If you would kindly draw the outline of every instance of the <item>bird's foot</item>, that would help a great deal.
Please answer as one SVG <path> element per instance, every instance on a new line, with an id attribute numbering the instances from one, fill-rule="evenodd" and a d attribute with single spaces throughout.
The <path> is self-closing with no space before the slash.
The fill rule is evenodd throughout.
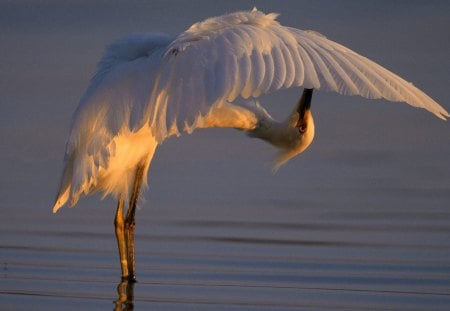
<path id="1" fill-rule="evenodd" d="M 127 281 L 130 283 L 137 283 L 137 280 L 135 275 L 133 274 L 128 276 L 127 277 Z"/>
<path id="2" fill-rule="evenodd" d="M 125 275 L 127 276 L 122 276 L 121 278 L 121 282 L 136 283 L 137 283 L 137 280 L 135 275 Z"/>

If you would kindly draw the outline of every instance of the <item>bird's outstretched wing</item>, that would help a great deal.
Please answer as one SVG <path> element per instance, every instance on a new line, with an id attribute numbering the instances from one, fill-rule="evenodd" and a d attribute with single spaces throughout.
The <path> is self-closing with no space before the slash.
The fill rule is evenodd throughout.
<path id="1" fill-rule="evenodd" d="M 265 14 L 255 9 L 251 11 L 234 13 L 197 23 L 181 34 L 168 46 L 161 60 L 158 76 L 148 103 L 146 116 L 153 128 L 158 129 L 158 140 L 164 139 L 171 129 L 176 131 L 195 127 L 199 114 L 205 114 L 211 107 L 225 101 L 232 102 L 239 96 L 247 98 L 289 87 L 298 86 L 333 91 L 347 95 L 358 95 L 368 98 L 381 98 L 397 102 L 405 102 L 413 106 L 423 108 L 443 119 L 449 116 L 448 112 L 432 99 L 413 85 L 379 65 L 343 46 L 328 39 L 318 33 L 281 26 L 276 20 L 276 14 Z"/>
<path id="2" fill-rule="evenodd" d="M 98 177 L 102 168 L 107 168 L 111 158 L 116 152 L 115 140 L 118 134 L 136 132 L 144 128 L 150 131 L 151 140 L 156 139 L 155 144 L 159 143 L 172 134 L 208 126 L 231 126 L 226 122 L 206 122 L 204 117 L 211 111 L 216 112 L 213 116 L 222 117 L 221 108 L 234 107 L 226 104 L 240 97 L 247 98 L 293 86 L 329 90 L 348 95 L 358 95 L 368 98 L 384 98 L 391 101 L 405 102 L 413 106 L 423 108 L 443 119 L 450 116 L 448 112 L 431 98 L 408 82 L 366 58 L 316 33 L 282 26 L 276 20 L 276 14 L 265 14 L 256 9 L 208 19 L 195 24 L 175 38 L 159 34 L 141 34 L 128 36 L 112 44 L 99 64 L 97 73 L 92 80 L 74 115 L 71 133 L 66 148 L 65 168 L 55 211 L 69 199 L 74 205 L 81 193 L 88 193 L 98 188 Z"/>

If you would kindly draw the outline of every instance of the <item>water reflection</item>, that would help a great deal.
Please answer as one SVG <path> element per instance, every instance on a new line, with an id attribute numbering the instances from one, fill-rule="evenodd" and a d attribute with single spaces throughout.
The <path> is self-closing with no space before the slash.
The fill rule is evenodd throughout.
<path id="1" fill-rule="evenodd" d="M 311 210 L 301 209 L 296 215 L 269 221 L 265 219 L 243 220 L 224 219 L 212 220 L 187 219 L 155 223 L 139 236 L 142 252 L 139 257 L 141 281 L 138 289 L 141 294 L 134 296 L 134 283 L 114 281 L 118 273 L 114 235 L 99 233 L 90 227 L 83 231 L 72 230 L 70 236 L 60 229 L 34 228 L 27 222 L 29 229 L 17 228 L 3 224 L 0 228 L 0 270 L 3 277 L 0 287 L 0 310 L 31 310 L 36 305 L 46 304 L 46 310 L 106 310 L 134 310 L 135 300 L 143 310 L 162 308 L 169 310 L 219 310 L 306 309 L 443 310 L 450 311 L 450 243 L 450 218 L 447 209 L 427 206 L 430 217 L 424 217 L 422 206 L 397 207 L 394 211 L 382 206 L 376 210 L 341 208 L 345 218 L 333 210 L 320 209 L 316 214 Z M 98 240 L 110 248 L 98 247 Z"/>
<path id="2" fill-rule="evenodd" d="M 126 280 L 120 282 L 117 287 L 118 298 L 115 302 L 114 300 L 115 306 L 114 310 L 116 311 L 120 311 L 133 310 L 134 308 L 134 286 L 135 282 L 129 282 Z"/>

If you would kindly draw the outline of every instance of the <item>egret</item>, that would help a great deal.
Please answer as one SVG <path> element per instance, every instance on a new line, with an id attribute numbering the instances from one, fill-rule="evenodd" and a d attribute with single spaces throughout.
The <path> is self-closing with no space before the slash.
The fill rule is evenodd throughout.
<path id="1" fill-rule="evenodd" d="M 63 172 L 53 211 L 57 212 L 67 202 L 72 208 L 81 196 L 101 192 L 104 196 L 113 195 L 118 202 L 114 220 L 123 280 L 135 281 L 134 234 L 136 206 L 142 186 L 146 186 L 149 167 L 157 146 L 169 137 L 200 128 L 220 127 L 240 129 L 250 136 L 261 139 L 275 146 L 280 151 L 274 165 L 278 167 L 306 149 L 314 138 L 314 123 L 311 111 L 312 89 L 332 91 L 346 95 L 358 95 L 366 98 L 402 102 L 427 110 L 444 120 L 450 116 L 444 108 L 412 84 L 370 60 L 316 32 L 283 26 L 276 20 L 277 14 L 268 14 L 255 10 L 237 12 L 196 23 L 176 37 L 157 33 L 131 34 L 109 45 L 73 116 L 72 125 L 65 152 Z M 304 87 L 303 94 L 290 115 L 282 122 L 276 121 L 255 99 L 260 95 L 291 87 Z"/>

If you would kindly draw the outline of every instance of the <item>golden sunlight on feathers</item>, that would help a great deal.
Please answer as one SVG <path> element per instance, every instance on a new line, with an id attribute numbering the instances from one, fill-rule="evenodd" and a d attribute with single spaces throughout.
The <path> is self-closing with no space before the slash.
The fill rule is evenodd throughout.
<path id="1" fill-rule="evenodd" d="M 133 34 L 118 40 L 108 47 L 86 92 L 81 99 L 75 114 L 67 146 L 60 188 L 52 211 L 57 212 L 67 201 L 73 207 L 81 196 L 96 192 L 117 197 L 119 202 L 116 217 L 116 231 L 121 259 L 122 277 L 134 280 L 134 213 L 141 185 L 146 185 L 148 169 L 157 146 L 173 135 L 179 135 L 184 131 L 189 133 L 197 128 L 230 127 L 245 131 L 249 136 L 261 139 L 275 146 L 280 152 L 275 164 L 276 169 L 306 149 L 313 140 L 315 129 L 310 109 L 312 89 L 332 91 L 345 95 L 356 95 L 366 98 L 402 102 L 424 109 L 445 120 L 450 115 L 444 108 L 412 84 L 363 56 L 317 33 L 283 26 L 276 20 L 277 14 L 268 14 L 255 9 L 211 18 L 195 24 L 176 37 L 155 33 Z M 253 98 L 290 87 L 303 87 L 303 99 L 284 122 L 278 122 Z M 122 213 L 125 200 L 129 200 L 127 216 L 124 222 Z M 125 229 L 117 226 L 124 223 Z M 236 101 L 243 98 L 243 104 Z"/>
<path id="2" fill-rule="evenodd" d="M 157 144 L 151 132 L 150 128 L 146 126 L 135 132 L 131 132 L 129 129 L 125 128 L 108 144 L 108 148 L 110 156 L 106 165 L 97 167 L 96 178 L 85 179 L 77 191 L 72 191 L 70 183 L 61 185 L 62 193 L 58 195 L 56 202 L 53 208 L 53 212 L 57 212 L 59 208 L 69 201 L 71 207 L 76 204 L 81 194 L 87 194 L 99 191 L 103 193 L 103 196 L 110 194 L 117 198 L 123 194 L 127 200 L 130 196 L 130 188 L 134 180 L 134 168 L 139 165 L 143 165 L 145 177 L 146 175 L 152 158 L 156 149 Z M 66 168 L 71 168 L 75 164 L 70 159 L 77 159 L 77 154 L 71 155 Z M 85 162 L 93 161 L 92 157 L 86 156 Z M 70 176 L 64 176 L 63 180 L 70 180 Z M 142 180 L 146 186 L 146 178 Z M 70 172 L 65 171 L 64 174 L 70 174 Z M 92 162 L 90 166 L 96 166 Z"/>

